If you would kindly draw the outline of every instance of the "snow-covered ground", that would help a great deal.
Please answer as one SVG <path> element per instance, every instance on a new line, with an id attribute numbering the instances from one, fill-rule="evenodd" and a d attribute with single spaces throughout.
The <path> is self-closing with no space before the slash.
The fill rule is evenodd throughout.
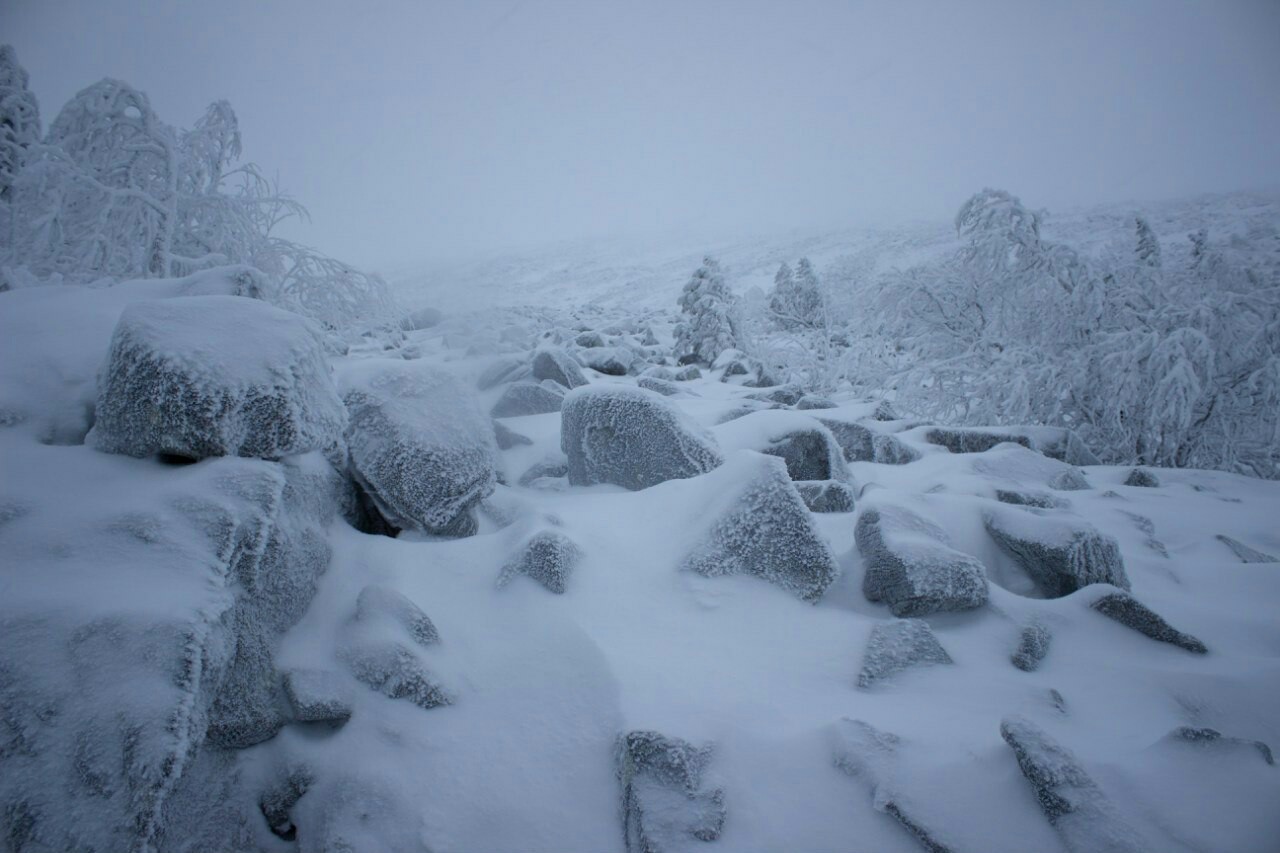
<path id="1" fill-rule="evenodd" d="M 151 299 L 232 299 L 236 282 L 213 275 L 102 288 L 42 287 L 0 293 L 0 810 L 3 849 L 539 851 L 1275 851 L 1280 834 L 1280 714 L 1280 484 L 1218 472 L 1152 469 L 1144 486 L 1131 468 L 1092 465 L 1043 431 L 1014 432 L 980 452 L 951 452 L 929 426 L 894 418 L 872 399 L 805 400 L 724 380 L 723 369 L 672 382 L 670 308 L 705 246 L 661 247 L 586 249 L 453 267 L 398 283 L 406 304 L 444 308 L 444 322 L 416 331 L 375 334 L 348 347 L 325 340 L 346 405 L 381 372 L 451 373 L 458 384 L 432 380 L 386 409 L 411 439 L 414 406 L 426 405 L 437 428 L 413 447 L 458 496 L 493 491 L 474 509 L 475 535 L 376 534 L 350 485 L 345 453 L 317 439 L 284 460 L 137 458 L 100 452 L 93 412 L 115 324 L 130 302 Z M 695 471 L 635 491 L 605 482 L 572 486 L 565 467 L 647 465 L 662 448 L 620 444 L 623 426 L 564 442 L 560 410 L 499 419 L 524 441 L 500 450 L 449 428 L 490 410 L 528 372 L 539 345 L 591 362 L 576 336 L 590 330 L 635 360 L 628 376 L 581 370 L 593 394 L 655 378 L 633 417 L 661 416 Z M 945 225 L 890 232 L 745 242 L 719 247 L 739 289 L 768 282 L 778 261 L 804 252 L 831 265 L 873 249 L 880 263 L 900 263 L 950 246 Z M 796 467 L 828 464 L 833 441 L 842 451 L 821 479 L 850 487 L 853 511 L 806 512 L 769 450 Z M 213 360 L 227 380 L 263 383 L 266 326 L 245 324 L 242 351 Z M 915 595 L 868 593 L 867 572 L 894 572 L 859 521 L 873 509 Z M 948 567 L 980 563 L 979 600 L 960 601 Z M 1193 229 L 1198 206 L 1188 203 L 1151 219 L 1170 234 Z M 519 563 L 532 540 L 564 543 L 556 561 Z M 1274 201 L 1240 199 L 1237 223 L 1274 216 Z M 1129 211 L 1062 217 L 1063 231 L 1082 235 L 1094 219 Z M 666 737 L 654 758 L 625 737 L 639 731 Z M 476 400 L 431 402 L 445 384 Z M 275 375 L 280 389 L 312 378 L 288 369 Z M 368 493 L 385 486 L 367 469 L 353 476 Z M 857 458 L 860 436 L 884 463 Z M 798 595 L 797 573 L 819 593 Z"/>

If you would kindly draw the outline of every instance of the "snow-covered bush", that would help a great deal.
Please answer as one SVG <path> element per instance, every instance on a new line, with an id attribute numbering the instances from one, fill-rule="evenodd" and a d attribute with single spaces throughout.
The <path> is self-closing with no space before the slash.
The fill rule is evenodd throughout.
<path id="1" fill-rule="evenodd" d="M 823 324 L 824 300 L 817 274 L 808 258 L 800 258 L 795 273 L 783 262 L 775 278 L 775 288 L 770 298 L 769 307 L 774 320 L 785 328 L 818 328 Z"/>
<path id="2" fill-rule="evenodd" d="M 720 353 L 737 346 L 737 331 L 734 313 L 734 299 L 726 284 L 718 262 L 713 257 L 707 257 L 685 286 L 678 302 L 683 315 L 682 321 L 675 329 L 675 353 L 678 358 L 692 360 L 708 365 L 712 364 Z"/>
<path id="3" fill-rule="evenodd" d="M 236 115 L 227 101 L 216 101 L 190 129 L 179 129 L 161 121 L 144 93 L 119 80 L 105 79 L 77 93 L 59 113 L 40 142 L 35 101 L 25 89 L 25 75 L 7 48 L 0 60 L 0 95 L 4 104 L 4 141 L 0 155 L 0 188 L 8 197 L 5 228 L 10 238 L 0 243 L 0 265 L 5 281 L 31 275 L 67 282 L 175 277 L 215 266 L 250 265 L 266 274 L 264 298 L 334 328 L 389 322 L 395 310 L 384 282 L 376 278 L 272 233 L 283 219 L 307 216 L 304 208 L 268 181 L 254 164 L 239 164 L 241 141 Z"/>

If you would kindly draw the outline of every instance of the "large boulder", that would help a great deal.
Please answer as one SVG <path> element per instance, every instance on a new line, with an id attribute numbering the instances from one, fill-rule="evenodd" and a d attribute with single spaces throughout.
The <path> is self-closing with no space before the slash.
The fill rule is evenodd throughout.
<path id="1" fill-rule="evenodd" d="M 458 535 L 469 531 L 472 507 L 493 491 L 496 480 L 495 468 L 496 450 L 491 424 L 477 406 L 470 392 L 453 375 L 418 362 L 370 361 L 350 367 L 343 376 L 344 400 L 351 415 L 347 435 L 353 472 L 383 518 L 394 528 L 408 528 L 444 535 Z"/>
<path id="2" fill-rule="evenodd" d="M 710 494 L 701 516 L 711 520 L 711 526 L 684 561 L 683 568 L 708 576 L 750 574 L 770 582 L 809 602 L 816 602 L 840 573 L 837 565 L 780 459 L 740 450 L 725 467 L 707 479 L 706 487 Z"/>
<path id="3" fill-rule="evenodd" d="M 724 795 L 721 789 L 709 789 L 703 777 L 714 752 L 710 746 L 696 747 L 684 740 L 668 737 L 653 731 L 632 731 L 618 739 L 615 761 L 622 799 L 623 835 L 627 853 L 657 853 L 685 849 L 691 841 L 711 842 L 719 838 L 725 819 Z"/>
<path id="4" fill-rule="evenodd" d="M 1091 583 L 1108 583 L 1128 590 L 1129 583 L 1118 543 L 1078 517 L 999 505 L 984 513 L 985 527 L 992 538 L 1022 569 L 1046 598 L 1063 597 Z"/>
<path id="5" fill-rule="evenodd" d="M 557 383 L 567 389 L 573 389 L 587 384 L 587 380 L 577 362 L 565 350 L 554 347 L 546 347 L 538 350 L 533 359 L 532 370 L 533 378 L 538 381 L 549 380 Z"/>
<path id="6" fill-rule="evenodd" d="M 869 601 L 886 603 L 895 616 L 915 616 L 944 611 L 964 610 L 985 605 L 988 595 L 985 567 L 980 561 L 951 547 L 945 531 L 905 507 L 883 504 L 863 509 L 855 528 L 855 541 L 865 566 L 863 592 Z"/>
<path id="7" fill-rule="evenodd" d="M 508 386 L 489 412 L 493 418 L 501 418 L 553 413 L 561 410 L 565 394 L 556 384 L 548 381 L 543 383 L 517 382 Z"/>
<path id="8" fill-rule="evenodd" d="M 568 477 L 572 485 L 610 483 L 634 490 L 644 489 L 668 480 L 698 476 L 720 465 L 723 459 L 712 437 L 658 394 L 638 388 L 622 386 L 595 386 L 577 390 L 566 396 L 562 412 L 561 443 L 569 461 Z"/>
<path id="9" fill-rule="evenodd" d="M 873 628 L 865 650 L 862 666 L 857 681 L 859 689 L 866 689 L 884 679 L 904 670 L 924 665 L 951 664 L 952 659 L 935 637 L 929 625 L 922 620 L 911 618 L 878 623 Z"/>
<path id="10" fill-rule="evenodd" d="M 1059 744 L 1037 725 L 1026 718 L 1014 716 L 1003 719 L 1000 726 L 1000 734 L 1013 751 L 1020 769 L 1033 788 L 1037 801 L 1049 822 L 1059 833 L 1071 853 L 1135 853 L 1152 849 L 1126 822 L 1071 751 Z"/>
<path id="11" fill-rule="evenodd" d="M 321 340 L 304 318 L 250 298 L 213 295 L 137 302 L 125 308 L 115 329 L 99 387 L 92 443 L 99 450 L 139 457 L 161 454 L 190 459 L 230 455 L 274 459 L 339 445 L 346 418 L 331 377 L 329 363 Z"/>
<path id="12" fill-rule="evenodd" d="M 715 431 L 721 445 L 733 449 L 751 449 L 783 459 L 790 477 L 797 481 L 828 480 L 846 480 L 848 474 L 841 449 L 831 432 L 817 420 L 796 412 L 783 410 L 765 410 L 750 413 L 718 426 Z"/>

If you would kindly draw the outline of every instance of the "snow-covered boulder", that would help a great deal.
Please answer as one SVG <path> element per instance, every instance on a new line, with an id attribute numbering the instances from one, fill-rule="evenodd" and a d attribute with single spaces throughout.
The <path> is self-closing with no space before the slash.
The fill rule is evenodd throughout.
<path id="1" fill-rule="evenodd" d="M 1035 671 L 1049 651 L 1052 635 L 1047 626 L 1037 618 L 1033 618 L 1020 629 L 1018 645 L 1011 657 L 1012 664 L 1019 669 L 1028 672 Z"/>
<path id="2" fill-rule="evenodd" d="M 504 567 L 499 579 L 499 586 L 505 586 L 519 575 L 527 576 L 553 593 L 562 594 L 565 590 L 568 578 L 582 557 L 582 552 L 578 545 L 566 535 L 557 531 L 545 530 L 531 536 L 521 547 L 518 554 Z"/>
<path id="3" fill-rule="evenodd" d="M 532 374 L 534 379 L 540 381 L 549 380 L 557 383 L 567 389 L 573 389 L 587 384 L 587 380 L 577 362 L 565 350 L 555 347 L 543 347 L 536 352 L 532 365 Z"/>
<path id="4" fill-rule="evenodd" d="M 594 386 L 576 390 L 566 396 L 562 411 L 561 444 L 569 463 L 568 480 L 574 485 L 610 483 L 634 490 L 644 489 L 668 480 L 695 477 L 720 465 L 723 459 L 713 438 L 704 430 L 658 394 L 638 388 L 623 386 Z"/>
<path id="5" fill-rule="evenodd" d="M 1199 749 L 1221 753 L 1233 751 L 1242 751 L 1255 753 L 1269 766 L 1275 766 L 1275 760 L 1270 746 L 1263 741 L 1227 736 L 1215 729 L 1204 727 L 1180 726 L 1169 732 L 1162 740 L 1163 744 L 1176 745 L 1189 745 Z"/>
<path id="6" fill-rule="evenodd" d="M 681 367 L 675 374 L 674 379 L 677 381 L 690 381 L 702 378 L 702 371 L 697 365 L 689 364 Z"/>
<path id="7" fill-rule="evenodd" d="M 637 381 L 637 386 L 664 396 L 671 397 L 681 394 L 681 388 L 671 381 L 650 376 L 642 376 Z"/>
<path id="8" fill-rule="evenodd" d="M 125 307 L 113 335 L 98 393 L 92 443 L 99 450 L 139 457 L 162 454 L 191 459 L 230 455 L 273 459 L 332 447 L 340 442 L 346 421 L 321 340 L 302 317 L 249 298 L 214 295 L 139 302 Z"/>
<path id="9" fill-rule="evenodd" d="M 413 650 L 400 642 L 362 637 L 341 649 L 341 657 L 357 680 L 391 699 L 405 699 L 425 710 L 453 703 L 454 697 L 424 664 Z"/>
<path id="10" fill-rule="evenodd" d="M 848 475 L 842 451 L 831 432 L 815 419 L 799 413 L 785 410 L 767 410 L 752 413 L 718 426 L 715 431 L 719 443 L 727 449 L 751 449 L 783 459 L 790 477 L 798 481 L 823 480 L 846 480 Z"/>
<path id="11" fill-rule="evenodd" d="M 1153 472 L 1146 468 L 1142 467 L 1135 467 L 1129 473 L 1123 483 L 1124 486 L 1151 488 L 1159 487 L 1160 483 L 1159 479 Z"/>
<path id="12" fill-rule="evenodd" d="M 416 604 L 402 593 L 387 586 L 371 584 L 362 589 L 357 598 L 355 619 L 366 626 L 381 622 L 394 627 L 410 636 L 418 645 L 429 646 L 439 642 L 440 636 L 432 621 Z"/>
<path id="13" fill-rule="evenodd" d="M 495 440 L 500 450 L 508 450 L 518 446 L 531 445 L 533 441 L 526 436 L 511 429 L 499 421 L 493 420 L 493 428 Z"/>
<path id="14" fill-rule="evenodd" d="M 1205 654 L 1209 650 L 1198 638 L 1175 629 L 1159 615 L 1127 593 L 1117 591 L 1102 596 L 1090 605 L 1093 610 L 1156 641 L 1171 644 L 1197 654 Z"/>
<path id="15" fill-rule="evenodd" d="M 873 629 L 866 647 L 857 685 L 860 689 L 866 689 L 886 678 L 907 669 L 924 665 L 941 664 L 952 664 L 952 659 L 935 637 L 929 625 L 922 620 L 911 618 L 878 623 Z"/>
<path id="16" fill-rule="evenodd" d="M 352 698 L 343 681 L 334 673 L 326 670 L 308 669 L 297 669 L 285 673 L 283 684 L 286 697 L 292 711 L 293 719 L 302 722 L 324 722 L 337 725 L 345 723 L 352 715 Z"/>
<path id="17" fill-rule="evenodd" d="M 632 731 L 619 738 L 615 755 L 617 777 L 621 787 L 624 841 L 627 853 L 657 853 L 687 849 L 691 841 L 711 842 L 720 837 L 726 815 L 723 790 L 708 787 L 704 778 L 713 753 L 711 746 L 696 747 L 684 740 L 668 737 L 653 731 Z"/>
<path id="18" fill-rule="evenodd" d="M 622 347 L 604 347 L 589 349 L 582 352 L 581 357 L 586 366 L 602 374 L 614 376 L 625 376 L 630 370 L 635 360 L 634 353 Z"/>
<path id="19" fill-rule="evenodd" d="M 862 424 L 819 416 L 818 421 L 830 431 L 839 445 L 846 460 L 850 462 L 874 462 L 884 464 L 905 464 L 919 459 L 919 453 L 904 443 L 893 434 L 874 430 Z"/>
<path id="20" fill-rule="evenodd" d="M 1009 431 L 1001 431 L 989 428 L 935 427 L 925 432 L 923 437 L 926 442 L 944 447 L 952 453 L 980 453 L 991 449 L 1002 443 L 1015 443 L 1031 449 L 1032 443 L 1028 437 Z"/>
<path id="21" fill-rule="evenodd" d="M 796 406 L 805 395 L 804 389 L 796 385 L 783 385 L 749 395 L 748 398 L 765 402 L 775 403 L 786 406 Z"/>
<path id="22" fill-rule="evenodd" d="M 817 395 L 810 394 L 806 394 L 796 402 L 795 407 L 798 410 L 819 410 L 836 408 L 836 403 L 828 398 Z"/>
<path id="23" fill-rule="evenodd" d="M 1024 717 L 1012 716 L 1001 721 L 1000 734 L 1013 751 L 1020 769 L 1034 790 L 1036 799 L 1049 822 L 1058 831 L 1071 853 L 1135 853 L 1152 849 L 1127 823 L 1072 752 L 1058 743 L 1037 725 Z"/>
<path id="24" fill-rule="evenodd" d="M 560 411 L 563 404 L 564 394 L 557 384 L 548 381 L 543 383 L 517 382 L 507 387 L 490 411 L 491 417 L 500 418 L 552 413 Z"/>
<path id="25" fill-rule="evenodd" d="M 514 357 L 506 357 L 493 362 L 483 370 L 477 380 L 476 385 L 479 390 L 487 390 L 505 382 L 509 383 L 528 377 L 531 373 L 531 369 L 525 360 Z"/>
<path id="26" fill-rule="evenodd" d="M 711 520 L 711 527 L 686 558 L 682 568 L 708 576 L 750 574 L 781 587 L 807 602 L 817 602 L 839 573 L 838 566 L 780 459 L 748 451 L 740 451 L 721 469 L 705 479 L 710 497 L 701 516 Z"/>
<path id="27" fill-rule="evenodd" d="M 585 331 L 576 336 L 574 342 L 580 347 L 585 349 L 592 348 L 601 348 L 607 345 L 606 339 L 599 331 Z"/>
<path id="28" fill-rule="evenodd" d="M 951 453 L 983 453 L 1002 443 L 1014 443 L 1074 466 L 1099 464 L 1099 460 L 1073 431 L 1064 428 L 1043 426 L 1009 426 L 1005 427 L 933 427 L 924 432 L 924 441 L 946 447 Z"/>
<path id="29" fill-rule="evenodd" d="M 988 589 L 984 566 L 980 561 L 951 547 L 944 531 L 911 510 L 889 503 L 863 509 L 855 526 L 855 541 L 865 566 L 863 593 L 869 601 L 886 603 L 895 616 L 914 616 L 979 607 L 987 602 Z"/>
<path id="30" fill-rule="evenodd" d="M 835 480 L 824 480 L 820 481 L 797 481 L 795 485 L 803 500 L 811 512 L 830 513 L 843 513 L 852 512 L 855 507 L 855 493 L 853 487 L 846 482 Z"/>
<path id="31" fill-rule="evenodd" d="M 350 415 L 347 439 L 353 472 L 383 518 L 394 528 L 420 530 L 441 535 L 464 535 L 471 529 L 471 508 L 494 489 L 496 448 L 489 419 L 482 414 L 470 392 L 451 374 L 418 362 L 367 360 L 349 366 L 342 376 L 343 398 Z"/>
<path id="32" fill-rule="evenodd" d="M 1054 598 L 1065 596 L 1089 584 L 1105 582 L 1128 590 L 1129 583 L 1118 543 L 1112 538 L 1101 533 L 1089 523 L 1076 517 L 1043 511 L 999 505 L 984 512 L 984 522 L 987 532 L 1006 554 L 1010 556 L 1035 584 L 1044 596 Z"/>

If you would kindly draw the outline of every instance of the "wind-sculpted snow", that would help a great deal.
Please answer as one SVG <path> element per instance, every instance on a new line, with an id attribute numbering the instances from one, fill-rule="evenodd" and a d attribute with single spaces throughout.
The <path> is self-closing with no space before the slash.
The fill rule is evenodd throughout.
<path id="1" fill-rule="evenodd" d="M 1118 543 L 1079 518 L 1050 511 L 1000 506 L 991 508 L 984 513 L 985 528 L 994 540 L 1034 582 L 1045 597 L 1055 598 L 1067 595 L 1089 584 L 1105 583 L 1129 589 L 1129 582 Z"/>
<path id="2" fill-rule="evenodd" d="M 420 362 L 371 361 L 351 367 L 342 377 L 344 400 L 351 416 L 347 436 L 353 470 L 385 519 L 393 526 L 447 535 L 468 533 L 471 509 L 494 489 L 496 448 L 490 423 L 465 387 L 450 374 Z"/>
<path id="3" fill-rule="evenodd" d="M 234 455 L 272 459 L 338 445 L 346 418 L 331 378 L 329 364 L 319 338 L 301 317 L 252 299 L 227 296 L 201 296 L 135 303 L 124 309 L 112 339 L 98 395 L 92 441 L 98 450 L 141 457 L 159 453 L 191 459 Z"/>
<path id="4" fill-rule="evenodd" d="M 566 396 L 562 411 L 561 448 L 568 457 L 568 474 L 571 485 L 610 483 L 634 490 L 644 489 L 665 481 L 698 476 L 720 465 L 723 459 L 713 438 L 658 394 L 634 387 L 618 386 L 594 386 L 574 391 Z"/>
<path id="5" fill-rule="evenodd" d="M 704 507 L 703 518 L 709 519 L 710 529 L 685 558 L 682 568 L 711 577 L 736 574 L 750 574 L 774 584 L 808 602 L 817 602 L 838 575 L 840 570 L 780 459 L 748 451 L 738 451 L 722 469 L 707 477 L 703 486 L 713 495 Z"/>
<path id="6" fill-rule="evenodd" d="M 623 835 L 628 853 L 675 853 L 700 846 L 695 842 L 713 842 L 720 836 L 726 817 L 723 790 L 706 788 L 704 777 L 713 753 L 712 746 L 696 747 L 684 740 L 668 737 L 653 731 L 632 731 L 619 738 L 616 750 L 617 776 L 622 789 Z"/>
<path id="7" fill-rule="evenodd" d="M 943 611 L 964 610 L 985 605 L 988 593 L 985 569 L 980 561 L 951 547 L 947 535 L 939 527 L 904 507 L 887 504 L 878 504 L 863 510 L 858 519 L 855 531 L 857 546 L 865 566 L 862 591 L 869 601 L 886 603 L 895 616 L 918 616 Z"/>

